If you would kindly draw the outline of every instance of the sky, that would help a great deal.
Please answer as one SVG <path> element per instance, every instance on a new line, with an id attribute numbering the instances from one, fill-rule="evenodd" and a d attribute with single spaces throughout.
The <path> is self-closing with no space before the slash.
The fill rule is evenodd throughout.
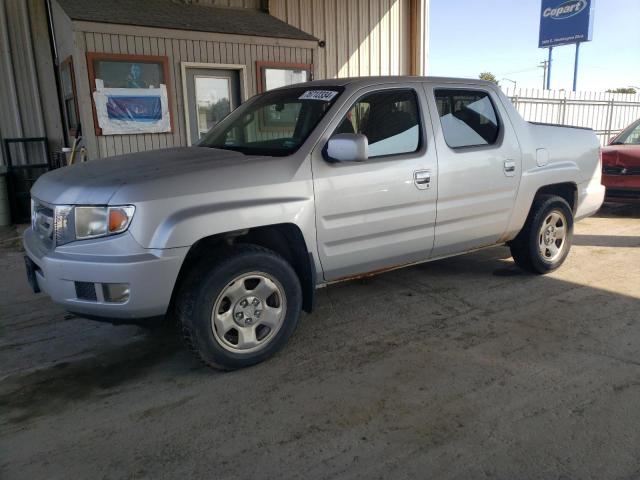
<path id="1" fill-rule="evenodd" d="M 537 48 L 541 0 L 430 0 L 430 35 L 428 75 L 476 78 L 482 71 L 489 71 L 496 76 L 501 85 L 509 86 L 513 83 L 501 79 L 506 78 L 516 81 L 518 87 L 542 88 L 543 69 L 537 67 L 548 56 L 548 49 Z M 577 90 L 592 91 L 603 91 L 609 88 L 635 86 L 640 87 L 640 0 L 595 0 L 595 12 L 592 41 L 581 44 L 578 73 Z M 554 47 L 551 77 L 551 89 L 572 89 L 575 45 Z"/>

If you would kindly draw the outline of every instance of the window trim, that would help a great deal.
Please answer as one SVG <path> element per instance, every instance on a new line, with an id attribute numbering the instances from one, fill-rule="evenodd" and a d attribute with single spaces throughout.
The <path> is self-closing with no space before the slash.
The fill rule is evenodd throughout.
<path id="1" fill-rule="evenodd" d="M 504 123 L 496 103 L 492 97 L 492 92 L 488 90 L 480 88 L 450 87 L 434 87 L 432 89 L 432 95 L 435 105 L 435 113 L 438 119 L 443 139 L 448 148 L 454 151 L 461 151 L 475 149 L 484 149 L 497 148 L 501 146 L 504 135 Z M 436 94 L 437 90 L 444 90 L 449 91 L 456 90 L 464 92 L 476 92 L 485 93 L 491 104 L 496 116 L 498 131 L 495 142 L 488 144 L 479 144 L 459 146 L 455 147 L 448 144 L 444 131 L 441 118 L 438 109 Z"/>
<path id="2" fill-rule="evenodd" d="M 268 68 L 286 70 L 304 70 L 308 72 L 308 81 L 313 80 L 313 64 L 284 62 L 266 61 L 256 61 L 257 92 L 258 94 L 266 92 L 265 87 L 265 83 L 266 79 L 264 70 Z M 287 85 L 289 86 L 296 86 L 295 85 Z"/>
<path id="3" fill-rule="evenodd" d="M 339 119 L 336 125 L 328 136 L 322 149 L 323 158 L 330 163 L 336 163 L 327 156 L 327 149 L 329 140 L 335 135 L 335 131 L 340 127 L 344 117 L 351 109 L 358 102 L 363 98 L 372 94 L 385 92 L 406 91 L 410 91 L 415 96 L 418 116 L 418 131 L 419 135 L 417 148 L 410 152 L 404 152 L 368 157 L 366 162 L 384 160 L 400 157 L 413 156 L 411 155 L 421 154 L 426 144 L 426 136 L 424 131 L 425 125 L 425 120 L 423 112 L 423 105 L 421 104 L 420 97 L 417 87 L 411 86 L 394 86 L 390 88 L 381 88 L 377 88 L 367 91 L 358 96 L 352 101 L 344 102 L 348 106 L 343 114 L 339 115 Z"/>
<path id="4" fill-rule="evenodd" d="M 143 63 L 152 63 L 161 64 L 164 80 L 163 84 L 166 86 L 168 102 L 168 108 L 170 123 L 170 130 L 159 134 L 170 134 L 174 133 L 174 124 L 172 102 L 171 80 L 169 74 L 169 61 L 167 56 L 157 55 L 141 55 L 121 54 L 97 52 L 86 52 L 87 71 L 89 80 L 91 102 L 95 134 L 97 136 L 102 136 L 102 129 L 99 127 L 93 94 L 96 90 L 94 61 L 99 60 L 129 61 L 135 61 Z"/>
<path id="5" fill-rule="evenodd" d="M 58 70 L 60 77 L 60 91 L 62 99 L 63 109 L 63 113 L 65 121 L 64 129 L 67 131 L 70 138 L 75 138 L 77 131 L 76 126 L 69 127 L 69 120 L 66 107 L 66 103 L 69 99 L 73 98 L 77 122 L 80 123 L 80 119 L 75 74 L 72 54 L 63 60 L 58 66 Z M 69 68 L 69 72 L 71 81 L 72 93 L 72 97 L 65 96 L 62 86 L 62 72 L 64 68 Z"/>

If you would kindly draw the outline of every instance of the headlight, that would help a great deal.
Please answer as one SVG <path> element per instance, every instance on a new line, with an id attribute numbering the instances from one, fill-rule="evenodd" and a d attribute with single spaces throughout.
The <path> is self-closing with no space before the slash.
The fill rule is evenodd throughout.
<path id="1" fill-rule="evenodd" d="M 122 233 L 128 229 L 135 211 L 135 206 L 55 206 L 55 221 L 56 245 L 62 245 L 72 241 L 102 237 Z"/>

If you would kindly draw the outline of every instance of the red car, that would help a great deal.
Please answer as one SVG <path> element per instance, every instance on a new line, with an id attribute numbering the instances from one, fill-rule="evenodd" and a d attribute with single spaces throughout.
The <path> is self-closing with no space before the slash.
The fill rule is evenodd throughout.
<path id="1" fill-rule="evenodd" d="M 640 202 L 640 118 L 610 141 L 609 146 L 602 148 L 602 160 L 603 170 L 602 183 L 606 188 L 606 201 L 623 203 L 632 202 Z"/>

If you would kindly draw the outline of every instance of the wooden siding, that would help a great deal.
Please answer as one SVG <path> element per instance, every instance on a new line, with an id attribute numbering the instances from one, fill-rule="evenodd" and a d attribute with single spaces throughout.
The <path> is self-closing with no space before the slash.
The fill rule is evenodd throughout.
<path id="1" fill-rule="evenodd" d="M 300 42 L 205 33 L 120 26 L 76 22 L 74 63 L 76 74 L 80 113 L 89 159 L 154 149 L 187 145 L 187 140 L 181 72 L 181 62 L 190 62 L 246 65 L 246 93 L 249 98 L 257 93 L 257 82 L 255 69 L 256 61 L 280 61 L 298 63 L 313 63 L 313 51 L 308 42 L 302 46 Z M 93 129 L 92 99 L 87 70 L 86 52 L 100 52 L 139 55 L 159 55 L 168 57 L 170 84 L 169 92 L 174 129 L 172 133 L 96 136 Z"/>
<path id="2" fill-rule="evenodd" d="M 375 75 L 397 75 L 410 74 L 411 65 L 410 30 L 409 24 L 410 0 L 269 0 L 270 14 L 325 41 L 325 47 L 317 49 L 314 78 L 326 78 Z"/>

